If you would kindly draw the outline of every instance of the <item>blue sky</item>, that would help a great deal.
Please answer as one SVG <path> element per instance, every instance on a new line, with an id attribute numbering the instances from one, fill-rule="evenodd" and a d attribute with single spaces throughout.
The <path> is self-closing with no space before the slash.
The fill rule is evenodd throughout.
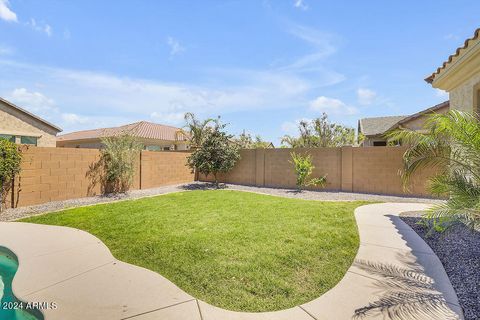
<path id="1" fill-rule="evenodd" d="M 202 117 L 221 115 L 232 133 L 238 134 L 244 130 L 252 134 L 259 134 L 277 144 L 281 135 L 295 133 L 296 120 L 317 118 L 324 110 L 336 122 L 355 127 L 359 118 L 372 116 L 410 114 L 445 100 L 447 95 L 432 88 L 422 80 L 444 61 L 478 26 L 479 1 L 316 1 L 310 0 L 204 1 L 59 1 L 0 0 L 0 95 L 62 127 L 66 131 L 118 125 L 141 120 L 181 126 L 183 112 L 190 111 Z"/>

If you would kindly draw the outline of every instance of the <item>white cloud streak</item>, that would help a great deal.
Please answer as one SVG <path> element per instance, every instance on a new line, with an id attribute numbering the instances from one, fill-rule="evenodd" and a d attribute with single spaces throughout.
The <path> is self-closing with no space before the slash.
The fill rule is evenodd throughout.
<path id="1" fill-rule="evenodd" d="M 0 93 L 5 95 L 18 88 L 27 90 L 24 95 L 35 93 L 55 99 L 53 106 L 58 108 L 58 112 L 52 112 L 50 120 L 68 131 L 89 128 L 97 126 L 112 126 L 140 120 L 152 119 L 154 121 L 179 125 L 184 112 L 194 112 L 200 115 L 209 116 L 238 112 L 308 107 L 308 96 L 316 89 L 343 81 L 344 76 L 323 66 L 323 59 L 334 53 L 336 49 L 331 43 L 331 38 L 313 30 L 299 27 L 294 30 L 298 38 L 314 48 L 313 57 L 305 56 L 290 65 L 258 70 L 246 69 L 209 69 L 203 71 L 205 77 L 210 80 L 207 85 L 202 82 L 186 83 L 176 83 L 133 78 L 98 72 L 66 69 L 26 64 L 13 61 L 0 59 L 0 73 L 13 75 L 7 80 L 0 78 Z M 323 108 L 312 102 L 311 109 Z M 347 105 L 344 109 L 351 112 L 352 108 Z"/>
<path id="2" fill-rule="evenodd" d="M 10 100 L 20 106 L 23 106 L 33 113 L 38 114 L 44 117 L 50 116 L 52 112 L 57 112 L 58 110 L 55 106 L 54 100 L 47 97 L 43 94 L 39 92 L 28 91 L 26 88 L 16 88 L 6 97 Z"/>
<path id="3" fill-rule="evenodd" d="M 305 2 L 304 0 L 295 0 L 293 5 L 295 6 L 293 7 L 306 11 L 304 10 L 308 10 L 308 6 Z"/>
<path id="4" fill-rule="evenodd" d="M 53 29 L 52 28 L 49 24 L 43 23 L 39 23 L 33 18 L 31 18 L 29 22 L 26 23 L 26 25 L 30 27 L 34 30 L 38 32 L 44 33 L 49 37 L 51 37 L 53 33 Z"/>
<path id="5" fill-rule="evenodd" d="M 7 0 L 0 0 L 0 19 L 1 19 L 8 22 L 18 22 L 16 13 L 11 10 L 9 6 L 10 6 L 9 1 Z"/>
<path id="6" fill-rule="evenodd" d="M 348 105 L 339 99 L 331 98 L 323 96 L 320 96 L 310 102 L 310 110 L 318 112 L 324 112 L 330 115 L 353 115 L 359 112 L 355 107 Z"/>
<path id="7" fill-rule="evenodd" d="M 293 74 L 274 71 L 236 70 L 220 70 L 212 71 L 216 78 L 220 79 L 220 84 L 207 86 L 184 83 L 180 84 L 117 76 L 103 73 L 56 68 L 24 64 L 0 59 L 0 73 L 22 76 L 19 78 L 11 77 L 7 80 L 0 79 L 0 92 L 21 106 L 29 106 L 30 110 L 42 116 L 47 115 L 51 117 L 51 121 L 68 130 L 74 128 L 92 126 L 101 118 L 104 125 L 117 125 L 119 121 L 128 122 L 150 119 L 160 122 L 178 124 L 183 113 L 188 111 L 211 116 L 239 111 L 272 110 L 285 108 L 298 107 L 300 101 L 304 101 L 304 97 L 312 88 L 308 81 Z M 46 112 L 48 108 L 58 108 L 58 112 Z M 79 121 L 85 117 L 95 121 Z"/>
<path id="8" fill-rule="evenodd" d="M 368 105 L 372 104 L 375 100 L 377 96 L 377 94 L 375 91 L 365 88 L 359 88 L 357 91 L 357 95 L 358 103 L 362 105 Z"/>
<path id="9" fill-rule="evenodd" d="M 173 57 L 185 51 L 186 50 L 185 47 L 182 46 L 178 40 L 174 38 L 169 36 L 167 39 L 167 45 L 169 46 L 170 50 L 170 57 Z"/>

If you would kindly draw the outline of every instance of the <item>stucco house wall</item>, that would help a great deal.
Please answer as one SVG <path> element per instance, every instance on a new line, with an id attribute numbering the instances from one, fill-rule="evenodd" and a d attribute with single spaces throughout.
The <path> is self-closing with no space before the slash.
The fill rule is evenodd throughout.
<path id="1" fill-rule="evenodd" d="M 383 136 L 379 135 L 375 136 L 366 136 L 362 143 L 362 145 L 363 147 L 374 146 L 376 142 L 377 143 L 383 143 L 384 141 L 385 145 L 387 143 L 387 139 Z"/>
<path id="2" fill-rule="evenodd" d="M 464 81 L 458 86 L 453 89 L 449 92 L 451 106 L 455 109 L 467 112 L 479 112 L 478 106 L 479 108 L 480 82 L 480 73 L 472 76 L 468 79 Z"/>
<path id="3" fill-rule="evenodd" d="M 149 139 L 139 139 L 139 142 L 143 144 L 145 149 L 152 151 L 158 151 L 154 150 L 155 146 L 159 148 L 158 152 L 159 151 L 165 148 L 169 148 L 174 150 L 183 151 L 188 150 L 187 143 L 178 142 L 172 141 L 168 141 Z M 56 145 L 57 147 L 66 148 L 82 148 L 99 149 L 103 147 L 100 139 L 87 139 L 89 140 L 66 141 L 57 140 Z"/>
<path id="4" fill-rule="evenodd" d="M 20 136 L 37 137 L 37 146 L 42 147 L 56 147 L 56 135 L 61 130 L 58 130 L 40 120 L 17 109 L 0 99 L 0 134 L 16 136 L 16 142 L 20 143 Z"/>
<path id="5" fill-rule="evenodd" d="M 449 109 L 449 104 L 445 106 L 435 110 L 434 111 L 425 113 L 411 119 L 407 119 L 399 123 L 402 128 L 406 128 L 411 130 L 420 131 L 420 132 L 424 130 L 425 123 L 428 118 L 434 113 L 438 114 L 442 114 L 446 113 Z"/>
<path id="6" fill-rule="evenodd" d="M 453 54 L 449 56 L 447 60 L 429 76 L 425 80 L 435 88 L 443 90 L 449 93 L 450 103 L 450 108 L 471 113 L 478 113 L 480 104 L 480 27 L 474 33 L 473 37 L 467 39 L 462 47 L 457 48 Z"/>

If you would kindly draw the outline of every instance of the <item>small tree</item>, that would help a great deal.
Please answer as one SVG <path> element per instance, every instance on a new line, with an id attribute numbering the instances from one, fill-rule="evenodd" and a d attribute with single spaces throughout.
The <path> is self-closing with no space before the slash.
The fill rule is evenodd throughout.
<path id="1" fill-rule="evenodd" d="M 5 202 L 5 197 L 9 190 L 11 185 L 11 182 L 15 175 L 19 173 L 21 169 L 21 164 L 22 156 L 18 147 L 15 143 L 2 138 L 0 138 L 0 185 L 1 183 L 0 190 L 1 201 L 0 206 L 0 211 L 2 210 Z"/>
<path id="2" fill-rule="evenodd" d="M 312 186 L 317 186 L 324 187 L 326 183 L 326 176 L 321 177 L 317 178 L 310 178 L 311 175 L 315 167 L 312 162 L 312 158 L 311 155 L 303 155 L 292 152 L 291 155 L 292 161 L 290 161 L 294 166 L 295 173 L 297 177 L 296 182 L 297 189 L 300 191 L 305 187 Z"/>
<path id="3" fill-rule="evenodd" d="M 221 123 L 217 120 L 214 127 L 209 129 L 204 132 L 204 137 L 198 149 L 194 150 L 187 160 L 187 164 L 191 169 L 196 170 L 208 177 L 209 174 L 213 174 L 216 187 L 218 187 L 218 173 L 225 173 L 231 170 L 240 158 L 239 149 L 235 143 L 232 143 L 233 136 L 228 134 L 223 129 L 227 126 Z"/>
<path id="4" fill-rule="evenodd" d="M 100 164 L 103 170 L 103 176 L 104 192 L 109 193 L 126 192 L 132 184 L 136 165 L 139 153 L 143 146 L 137 141 L 135 137 L 130 134 L 125 132 L 115 136 L 101 138 L 104 148 L 100 150 L 101 154 Z"/>

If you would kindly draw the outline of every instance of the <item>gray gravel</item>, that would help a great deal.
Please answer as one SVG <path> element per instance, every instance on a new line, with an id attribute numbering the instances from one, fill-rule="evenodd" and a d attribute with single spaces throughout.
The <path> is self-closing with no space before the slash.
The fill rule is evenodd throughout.
<path id="1" fill-rule="evenodd" d="M 398 196 L 393 196 L 374 194 L 355 193 L 343 192 L 317 191 L 311 191 L 305 190 L 301 192 L 297 192 L 296 190 L 279 188 L 271 188 L 247 186 L 240 185 L 226 184 L 227 189 L 255 192 L 284 197 L 309 200 L 332 201 L 364 201 L 387 202 L 432 203 L 432 204 L 445 202 L 443 200 L 427 198 L 406 197 Z"/>
<path id="2" fill-rule="evenodd" d="M 209 183 L 195 182 L 196 183 L 174 185 L 142 190 L 133 190 L 123 194 L 98 196 L 81 198 L 62 201 L 56 201 L 38 205 L 5 210 L 0 215 L 0 221 L 12 221 L 31 216 L 64 209 L 103 203 L 133 199 L 170 193 L 189 190 L 201 190 L 212 189 L 213 185 Z M 392 196 L 341 192 L 313 191 L 305 191 L 299 192 L 291 189 L 269 188 L 227 184 L 221 184 L 221 188 L 233 190 L 247 191 L 291 198 L 311 200 L 330 201 L 357 201 L 355 200 L 386 202 L 410 202 L 437 203 L 442 201 L 433 199 Z"/>
<path id="3" fill-rule="evenodd" d="M 428 235 L 429 228 L 418 223 L 421 219 L 421 213 L 409 213 L 400 216 L 404 221 L 421 236 L 432 249 L 440 259 L 451 282 L 457 294 L 460 304 L 464 311 L 465 320 L 476 320 L 480 319 L 480 231 L 471 230 L 464 225 L 460 223 L 452 227 L 449 231 L 442 233 L 432 232 Z"/>
<path id="4" fill-rule="evenodd" d="M 175 192 L 184 191 L 183 184 L 179 184 L 177 185 L 173 185 L 162 187 L 139 190 L 133 190 L 123 194 L 95 196 L 61 201 L 55 201 L 33 206 L 21 207 L 13 209 L 7 209 L 0 213 L 0 221 L 12 221 L 23 218 L 49 212 L 58 211 L 70 208 L 92 205 L 96 204 L 113 202 L 159 195 Z"/>

